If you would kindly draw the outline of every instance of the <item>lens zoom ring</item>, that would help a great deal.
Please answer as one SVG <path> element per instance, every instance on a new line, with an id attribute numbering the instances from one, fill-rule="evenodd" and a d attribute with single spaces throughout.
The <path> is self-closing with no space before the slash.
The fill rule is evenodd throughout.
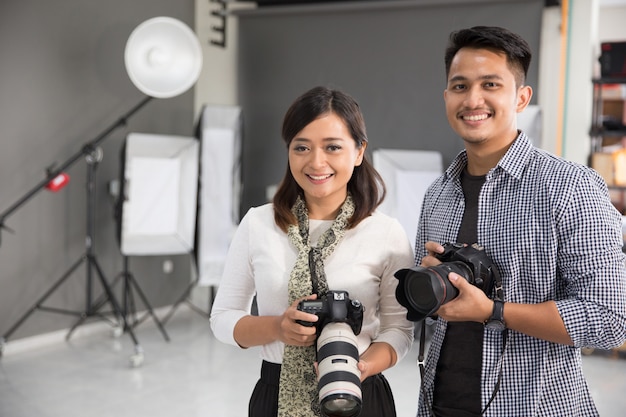
<path id="1" fill-rule="evenodd" d="M 352 344 L 341 341 L 327 343 L 318 350 L 318 363 L 330 356 L 339 355 L 349 356 L 353 358 L 358 361 L 359 357 L 358 350 L 356 346 Z"/>
<path id="2" fill-rule="evenodd" d="M 339 381 L 347 383 L 351 383 L 360 387 L 361 382 L 359 376 L 353 373 L 344 371 L 334 371 L 336 372 L 331 372 L 321 377 L 318 383 L 318 387 L 322 388 L 331 383 Z"/>

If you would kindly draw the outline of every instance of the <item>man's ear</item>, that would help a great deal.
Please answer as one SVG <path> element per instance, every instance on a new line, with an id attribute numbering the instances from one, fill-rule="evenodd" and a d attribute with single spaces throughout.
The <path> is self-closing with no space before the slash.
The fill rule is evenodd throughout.
<path id="1" fill-rule="evenodd" d="M 531 100 L 533 92 L 531 87 L 525 85 L 518 88 L 516 112 L 520 113 L 525 110 L 525 109 L 529 104 Z"/>

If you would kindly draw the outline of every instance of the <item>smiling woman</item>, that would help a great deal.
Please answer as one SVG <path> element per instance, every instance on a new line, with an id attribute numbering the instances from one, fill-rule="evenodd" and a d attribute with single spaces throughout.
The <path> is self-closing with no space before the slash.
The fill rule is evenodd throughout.
<path id="1" fill-rule="evenodd" d="M 355 167 L 361 165 L 367 142 L 363 142 L 361 146 L 357 148 L 356 142 L 352 139 L 346 125 L 339 116 L 331 112 L 318 118 L 307 125 L 303 130 L 299 132 L 289 145 L 289 167 L 294 178 L 303 191 L 308 207 L 310 219 L 333 220 L 337 215 L 338 209 L 347 196 L 347 184 L 352 176 Z"/>
<path id="2" fill-rule="evenodd" d="M 231 244 L 222 280 L 212 309 L 211 326 L 219 340 L 241 347 L 261 346 L 263 361 L 260 380 L 252 394 L 249 415 L 266 417 L 288 415 L 319 416 L 328 404 L 351 404 L 340 414 L 349 416 L 360 409 L 360 417 L 396 416 L 393 396 L 382 371 L 396 364 L 410 349 L 414 326 L 406 320 L 406 310 L 397 303 L 394 296 L 397 282 L 393 274 L 399 269 L 413 264 L 412 248 L 399 221 L 376 211 L 385 195 L 383 180 L 365 155 L 368 141 L 363 117 L 356 101 L 344 92 L 317 86 L 298 97 L 287 111 L 283 121 L 282 136 L 288 152 L 288 166 L 272 203 L 250 209 L 241 222 Z M 326 347 L 325 331 L 330 328 L 324 319 L 314 327 L 303 323 L 318 323 L 318 316 L 300 309 L 302 300 L 320 300 L 322 305 L 334 298 L 329 294 L 345 294 L 353 305 L 363 305 L 360 329 L 342 338 L 355 350 L 345 372 L 328 372 L 330 368 L 341 365 L 320 361 L 319 394 L 315 370 L 316 354 Z M 250 315 L 250 305 L 256 294 L 258 316 Z M 329 376 L 346 375 L 346 379 L 327 383 Z M 341 388 L 328 397 L 329 388 L 336 385 Z"/>

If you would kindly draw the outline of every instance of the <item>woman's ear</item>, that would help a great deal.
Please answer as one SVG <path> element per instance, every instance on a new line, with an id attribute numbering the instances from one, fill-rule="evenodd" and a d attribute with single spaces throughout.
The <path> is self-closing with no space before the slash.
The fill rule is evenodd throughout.
<path id="1" fill-rule="evenodd" d="M 357 157 L 355 161 L 355 166 L 359 166 L 362 164 L 366 148 L 367 148 L 367 142 L 365 141 L 363 141 L 361 147 L 357 149 Z"/>

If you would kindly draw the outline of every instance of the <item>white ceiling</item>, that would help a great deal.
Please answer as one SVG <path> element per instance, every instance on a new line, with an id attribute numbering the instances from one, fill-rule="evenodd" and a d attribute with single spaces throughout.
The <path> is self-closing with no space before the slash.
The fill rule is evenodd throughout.
<path id="1" fill-rule="evenodd" d="M 626 0 L 599 0 L 599 3 L 600 7 L 613 6 L 626 6 Z"/>

